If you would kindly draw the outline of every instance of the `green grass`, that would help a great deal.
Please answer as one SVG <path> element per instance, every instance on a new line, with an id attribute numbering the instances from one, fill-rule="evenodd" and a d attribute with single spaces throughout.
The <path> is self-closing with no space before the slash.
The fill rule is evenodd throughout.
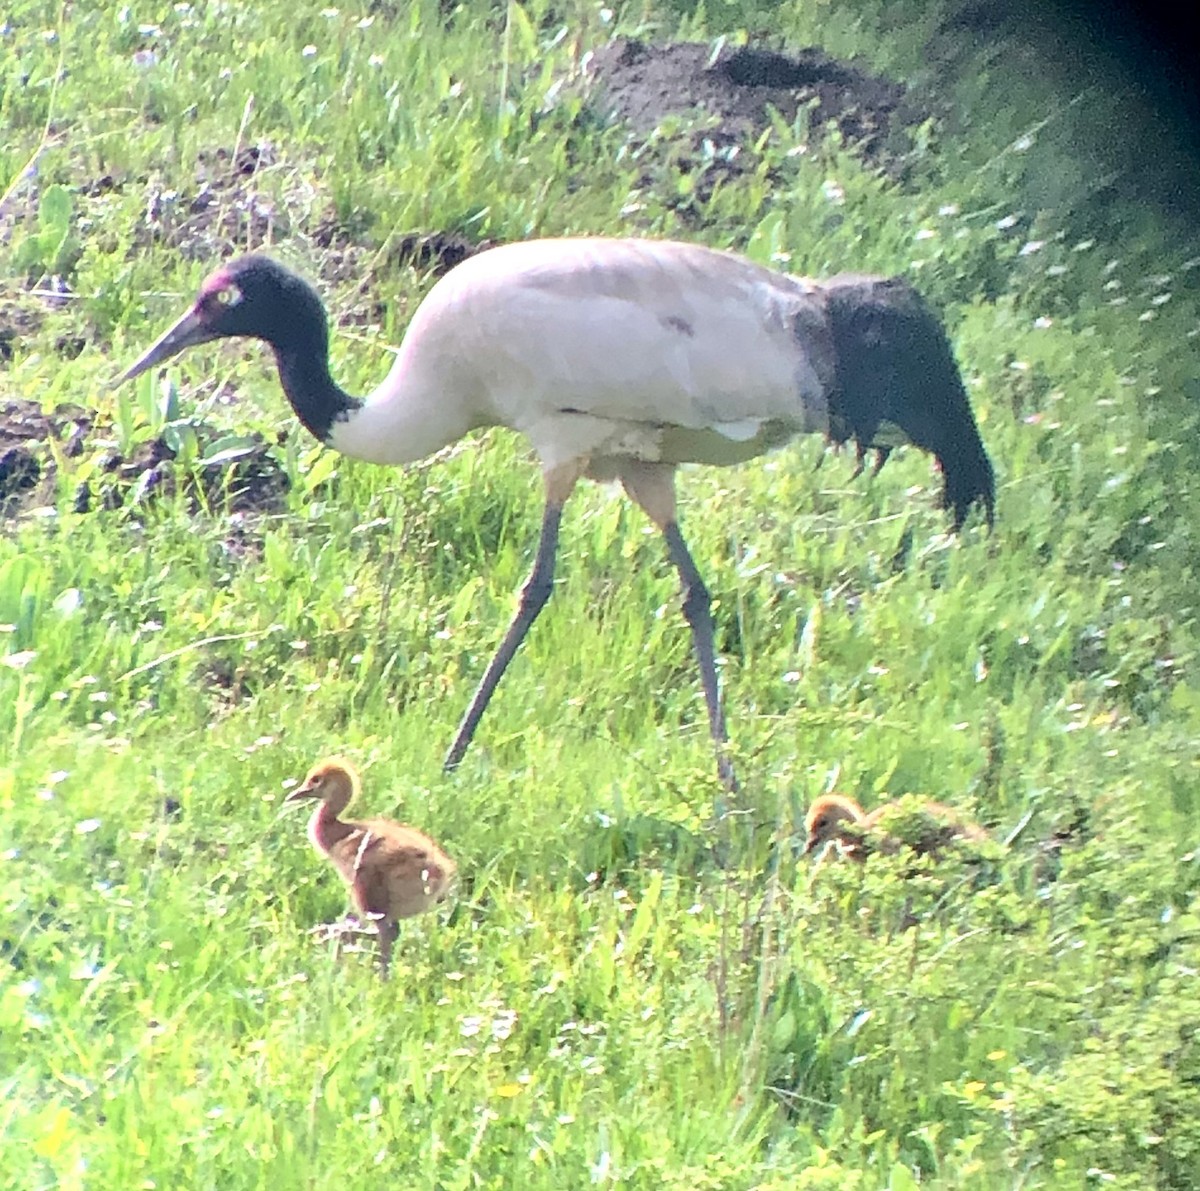
<path id="1" fill-rule="evenodd" d="M 387 4 L 322 12 L 263 0 L 257 5 L 10 6 L 0 62 L 0 299 L 39 318 L 0 372 L 4 396 L 87 407 L 100 427 L 80 458 L 62 451 L 52 506 L 3 523 L 0 567 L 0 1187 L 838 1188 L 1190 1188 L 1200 1182 L 1198 805 L 1196 248 L 1150 204 L 1099 200 L 1088 155 L 1121 95 L 1076 95 L 1053 73 L 1010 72 L 991 48 L 938 84 L 945 108 L 925 129 L 903 184 L 883 180 L 832 139 L 799 152 L 780 126 L 764 140 L 762 165 L 686 210 L 671 149 L 578 119 L 578 99 L 553 84 L 613 32 L 714 37 L 764 28 L 929 83 L 923 45 L 942 9 L 891 5 L 583 5 Z M 406 471 L 374 469 L 319 452 L 294 424 L 262 351 L 248 344 L 195 351 L 171 372 L 176 389 L 103 387 L 173 317 L 215 260 L 260 241 L 315 276 L 342 321 L 334 366 L 352 392 L 369 389 L 432 277 L 393 259 L 393 237 L 417 229 L 504 239 L 569 232 L 683 235 L 818 274 L 850 269 L 907 273 L 944 312 L 998 476 L 998 528 L 947 537 L 928 458 L 908 451 L 868 483 L 810 441 L 741 469 L 683 474 L 684 529 L 715 596 L 726 705 L 744 790 L 726 820 L 711 819 L 716 783 L 687 631 L 661 543 L 619 495 L 589 486 L 568 506 L 556 594 L 505 679 L 459 772 L 442 775 L 441 757 L 529 568 L 541 491 L 523 442 L 493 431 Z M 464 875 L 454 908 L 404 926 L 391 984 L 378 982 L 369 953 L 335 956 L 307 930 L 342 913 L 345 894 L 281 805 L 286 782 L 330 750 L 362 762 L 369 810 L 410 819 L 442 840 Z M 283 512 L 234 517 L 212 492 L 197 510 L 186 490 L 84 515 L 70 511 L 78 484 L 103 478 L 104 436 L 122 452 L 202 420 L 210 451 L 262 434 L 292 482 Z M 1012 842 L 975 861 L 811 863 L 796 853 L 804 806 L 834 783 L 869 804 L 913 790 L 954 804 Z M 256 144 L 260 172 L 230 185 L 226 161 Z M 190 205 L 208 178 L 215 215 L 198 222 Z M 66 303 L 36 297 L 57 273 L 71 287 Z"/>

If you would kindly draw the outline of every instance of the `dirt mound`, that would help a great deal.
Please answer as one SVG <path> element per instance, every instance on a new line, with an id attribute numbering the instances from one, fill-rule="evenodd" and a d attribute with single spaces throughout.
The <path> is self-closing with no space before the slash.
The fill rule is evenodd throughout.
<path id="1" fill-rule="evenodd" d="M 902 174 L 913 143 L 909 131 L 929 116 L 901 84 L 868 72 L 853 62 L 836 59 L 815 46 L 789 54 L 758 47 L 723 47 L 715 53 L 709 44 L 684 42 L 657 45 L 620 37 L 596 52 L 588 64 L 588 107 L 603 120 L 623 120 L 637 136 L 645 138 L 674 119 L 683 126 L 670 140 L 676 146 L 672 174 L 705 167 L 699 197 L 706 198 L 718 181 L 740 175 L 755 167 L 750 145 L 772 122 L 772 110 L 790 126 L 805 109 L 815 136 L 831 125 L 857 154 L 894 177 Z"/>
<path id="2" fill-rule="evenodd" d="M 867 73 L 853 63 L 836 59 L 817 48 L 806 48 L 792 55 L 755 47 L 724 47 L 714 57 L 710 46 L 702 43 L 651 44 L 618 38 L 595 54 L 589 66 L 593 89 L 591 105 L 605 115 L 616 115 L 639 133 L 648 133 L 670 116 L 700 116 L 720 137 L 741 140 L 769 128 L 771 107 L 790 125 L 802 108 L 812 106 L 810 121 L 815 127 L 831 123 L 867 158 L 882 157 L 886 139 L 895 127 L 910 125 L 921 117 L 901 84 Z"/>

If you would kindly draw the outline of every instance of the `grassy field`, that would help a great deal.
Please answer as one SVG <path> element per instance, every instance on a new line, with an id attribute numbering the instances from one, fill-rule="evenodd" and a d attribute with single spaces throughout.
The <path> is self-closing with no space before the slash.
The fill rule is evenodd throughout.
<path id="1" fill-rule="evenodd" d="M 50 486 L 0 521 L 0 1182 L 3 1188 L 837 1188 L 1193 1188 L 1200 1184 L 1200 772 L 1196 621 L 1200 532 L 1197 250 L 1159 201 L 1133 189 L 1152 130 L 1115 77 L 1105 88 L 1018 40 L 973 50 L 936 4 L 686 3 L 374 4 L 15 4 L 0 40 L 0 402 L 77 406 L 96 423 L 76 447 L 65 424 L 35 452 Z M 742 468 L 683 473 L 683 527 L 714 594 L 727 714 L 744 789 L 723 818 L 689 639 L 660 539 L 620 495 L 591 485 L 568 505 L 556 595 L 508 673 L 460 770 L 443 776 L 440 760 L 529 566 L 541 507 L 537 469 L 512 434 L 490 431 L 406 471 L 350 464 L 318 448 L 293 421 L 264 353 L 251 343 L 202 349 L 124 391 L 104 386 L 175 317 L 219 259 L 262 244 L 318 281 L 338 322 L 333 363 L 345 388 L 364 393 L 380 376 L 434 270 L 396 250 L 413 231 L 499 241 L 568 232 L 681 236 L 821 275 L 848 269 L 909 275 L 944 314 L 998 478 L 998 526 L 949 536 L 928 457 L 904 451 L 870 482 L 812 440 Z M 580 63 L 615 34 L 731 40 L 768 28 L 791 48 L 814 44 L 920 89 L 929 103 L 885 171 L 803 119 L 773 123 L 735 174 L 676 128 L 638 138 L 589 114 L 577 90 Z M 346 895 L 282 802 L 289 781 L 330 750 L 362 764 L 368 810 L 412 821 L 442 840 L 464 876 L 453 908 L 403 927 L 390 984 L 378 981 L 369 954 L 334 955 L 309 929 L 342 913 Z M 804 807 L 834 785 L 871 804 L 911 791 L 952 803 L 1002 840 L 980 857 L 813 864 L 799 853 Z M 275 503 L 236 504 L 251 444 L 289 488 Z M 152 476 L 115 471 L 166 437 L 179 454 Z"/>

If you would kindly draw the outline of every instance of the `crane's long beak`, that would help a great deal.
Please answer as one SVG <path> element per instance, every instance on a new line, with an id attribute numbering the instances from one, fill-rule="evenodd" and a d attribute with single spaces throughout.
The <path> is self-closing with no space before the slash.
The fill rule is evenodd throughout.
<path id="1" fill-rule="evenodd" d="M 147 352 L 113 382 L 110 387 L 115 387 L 133 379 L 159 363 L 174 356 L 189 347 L 218 338 L 220 334 L 205 326 L 194 308 L 186 313 L 175 323 L 149 348 Z"/>

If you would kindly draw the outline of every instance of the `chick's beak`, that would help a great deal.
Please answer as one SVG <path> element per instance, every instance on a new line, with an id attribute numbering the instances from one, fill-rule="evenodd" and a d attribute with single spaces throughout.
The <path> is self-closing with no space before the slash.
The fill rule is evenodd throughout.
<path id="1" fill-rule="evenodd" d="M 822 840 L 814 833 L 809 835 L 803 849 L 803 854 L 808 854 L 815 850 Z"/>
<path id="2" fill-rule="evenodd" d="M 316 783 L 307 782 L 292 790 L 284 799 L 284 804 L 297 802 L 305 799 L 317 797 L 319 792 Z"/>
<path id="3" fill-rule="evenodd" d="M 111 384 L 113 388 L 133 379 L 157 364 L 174 356 L 187 348 L 219 337 L 219 333 L 206 326 L 194 308 L 187 312 L 175 323 L 132 365 Z"/>

